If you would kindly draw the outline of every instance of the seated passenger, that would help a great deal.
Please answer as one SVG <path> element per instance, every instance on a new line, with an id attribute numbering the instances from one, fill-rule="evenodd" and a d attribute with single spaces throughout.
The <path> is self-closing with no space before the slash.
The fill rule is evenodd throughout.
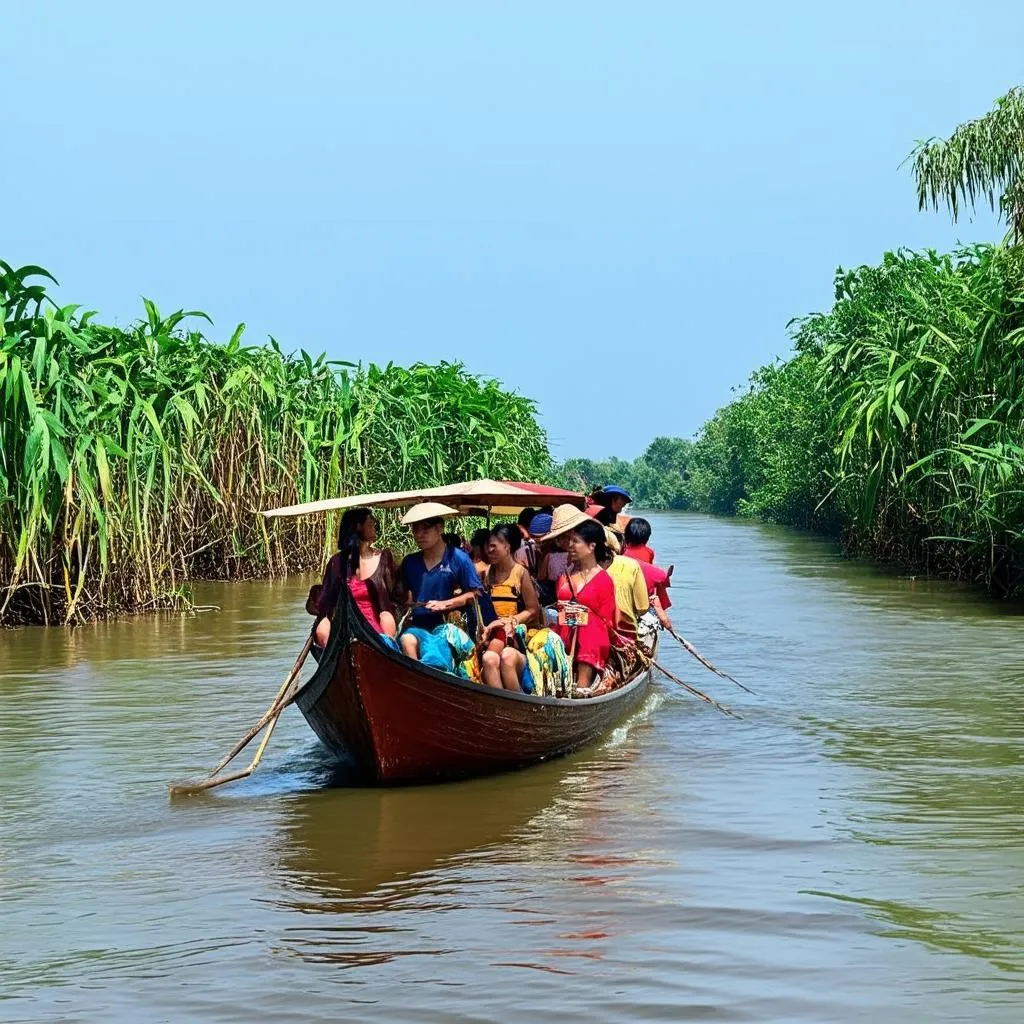
<path id="1" fill-rule="evenodd" d="M 569 533 L 568 553 L 569 563 L 567 571 L 558 579 L 556 591 L 560 609 L 557 631 L 565 646 L 575 670 L 577 693 L 588 696 L 607 662 L 617 617 L 614 582 L 598 562 L 608 558 L 604 528 L 584 513 L 570 505 L 562 505 L 555 510 L 552 529 L 544 539 L 551 540 L 564 533 Z"/>
<path id="2" fill-rule="evenodd" d="M 609 558 L 601 563 L 611 577 L 615 586 L 615 594 L 619 617 L 617 628 L 627 642 L 636 639 L 638 623 L 643 615 L 647 613 L 650 607 L 650 599 L 640 563 L 633 559 L 624 557 L 618 553 L 620 542 L 612 530 L 605 528 Z"/>
<path id="3" fill-rule="evenodd" d="M 442 647 L 435 641 L 445 631 L 444 614 L 461 609 L 470 609 L 482 588 L 482 582 L 467 552 L 446 545 L 443 536 L 444 516 L 459 514 L 455 510 L 436 502 L 425 502 L 412 507 L 402 519 L 402 523 L 411 527 L 413 538 L 420 551 L 404 557 L 400 570 L 401 584 L 405 594 L 405 604 L 411 608 L 410 622 L 399 638 L 402 651 L 409 657 L 418 660 L 430 650 L 430 663 L 447 671 L 453 671 L 454 657 L 445 662 Z"/>
<path id="4" fill-rule="evenodd" d="M 443 537 L 444 541 L 447 546 L 463 550 L 466 550 L 464 538 L 456 532 L 444 532 Z"/>
<path id="5" fill-rule="evenodd" d="M 315 610 L 318 617 L 314 625 L 314 640 L 320 648 L 326 647 L 330 632 L 331 621 L 343 585 L 347 584 L 360 610 L 376 632 L 394 639 L 397 631 L 391 596 L 395 585 L 396 568 L 394 556 L 389 549 L 378 550 L 373 546 L 377 536 L 377 521 L 368 508 L 345 510 L 339 526 L 338 551 L 329 561 Z"/>
<path id="6" fill-rule="evenodd" d="M 491 529 L 488 551 L 489 565 L 483 579 L 484 591 L 490 598 L 496 617 L 485 629 L 486 649 L 482 657 L 482 676 L 485 683 L 493 687 L 521 691 L 521 679 L 527 664 L 526 655 L 514 646 L 517 626 L 540 626 L 541 610 L 532 578 L 523 565 L 514 559 L 521 542 L 521 535 L 516 525 L 506 524 Z"/>
<path id="7" fill-rule="evenodd" d="M 625 533 L 626 545 L 624 555 L 637 560 L 643 573 L 651 603 L 651 608 L 658 624 L 670 631 L 674 628 L 667 612 L 672 603 L 667 593 L 670 584 L 671 566 L 668 572 L 653 564 L 655 552 L 646 544 L 651 534 L 651 528 L 647 519 L 635 518 L 630 520 Z"/>
<path id="8" fill-rule="evenodd" d="M 518 530 L 520 534 L 521 542 L 514 554 L 515 560 L 526 568 L 532 578 L 536 578 L 539 561 L 539 547 L 532 530 L 532 522 L 542 514 L 531 508 L 523 509 L 518 518 Z"/>
<path id="9" fill-rule="evenodd" d="M 630 519 L 624 531 L 625 546 L 623 551 L 624 555 L 649 564 L 653 564 L 655 560 L 655 553 L 647 544 L 651 535 L 651 527 L 649 522 L 645 519 L 637 517 Z"/>
<path id="10" fill-rule="evenodd" d="M 557 581 L 566 570 L 568 559 L 568 547 L 569 535 L 567 531 L 559 535 L 552 540 L 540 540 L 540 557 L 536 577 L 539 597 L 543 606 L 553 606 L 556 600 L 555 587 Z M 531 530 L 538 530 L 535 536 L 539 539 L 551 529 L 552 517 L 538 515 L 531 525 Z"/>
<path id="11" fill-rule="evenodd" d="M 490 538 L 490 530 L 486 528 L 480 528 L 473 533 L 470 542 L 470 554 L 474 565 L 481 578 L 488 566 L 487 555 L 487 548 Z"/>

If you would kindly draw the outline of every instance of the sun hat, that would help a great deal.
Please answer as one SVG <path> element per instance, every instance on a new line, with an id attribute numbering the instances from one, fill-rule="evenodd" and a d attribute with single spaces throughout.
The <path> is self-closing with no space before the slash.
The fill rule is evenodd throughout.
<path id="1" fill-rule="evenodd" d="M 615 485 L 610 485 L 602 488 L 602 494 L 608 496 L 617 496 L 625 498 L 627 503 L 631 503 L 632 499 L 626 490 Z"/>
<path id="2" fill-rule="evenodd" d="M 570 504 L 564 504 L 557 507 L 554 511 L 550 531 L 539 539 L 543 541 L 552 539 L 573 529 L 585 522 L 592 521 L 586 513 Z"/>
<path id="3" fill-rule="evenodd" d="M 553 518 L 552 515 L 545 513 L 538 513 L 532 519 L 529 526 L 529 533 L 533 538 L 541 537 L 551 531 Z"/>
<path id="4" fill-rule="evenodd" d="M 620 555 L 622 550 L 620 542 L 614 531 L 605 525 L 604 529 L 606 542 L 606 546 L 616 555 Z"/>
<path id="5" fill-rule="evenodd" d="M 441 519 L 451 516 L 459 516 L 458 510 L 437 502 L 421 502 L 411 507 L 401 519 L 401 524 L 409 526 L 429 519 Z"/>

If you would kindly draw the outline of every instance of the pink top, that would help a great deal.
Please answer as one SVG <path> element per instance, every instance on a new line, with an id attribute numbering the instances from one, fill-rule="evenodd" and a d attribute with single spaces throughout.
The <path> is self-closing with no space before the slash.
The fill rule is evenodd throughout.
<path id="1" fill-rule="evenodd" d="M 371 599 L 369 589 L 366 582 L 356 577 L 349 577 L 349 588 L 360 611 L 376 632 L 381 633 L 382 629 L 376 610 Z"/>

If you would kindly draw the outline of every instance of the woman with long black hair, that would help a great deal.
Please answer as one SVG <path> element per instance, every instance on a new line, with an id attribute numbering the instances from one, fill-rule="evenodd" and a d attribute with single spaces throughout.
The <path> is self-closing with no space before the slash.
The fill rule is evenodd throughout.
<path id="1" fill-rule="evenodd" d="M 575 669 L 577 692 L 589 692 L 606 666 L 618 617 L 614 584 L 610 576 L 599 564 L 608 557 L 605 528 L 588 515 L 569 505 L 564 505 L 555 510 L 551 531 L 543 539 L 548 540 L 569 533 L 568 566 L 557 582 L 556 594 L 559 608 L 559 622 L 557 629 Z"/>
<path id="2" fill-rule="evenodd" d="M 329 561 L 316 607 L 317 620 L 314 626 L 314 638 L 319 647 L 325 647 L 330 635 L 330 624 L 342 587 L 347 584 L 359 608 L 376 632 L 394 638 L 398 632 L 392 599 L 397 575 L 395 559 L 390 549 L 378 550 L 374 545 L 377 535 L 377 522 L 369 508 L 357 508 L 344 511 L 339 527 L 337 552 Z"/>

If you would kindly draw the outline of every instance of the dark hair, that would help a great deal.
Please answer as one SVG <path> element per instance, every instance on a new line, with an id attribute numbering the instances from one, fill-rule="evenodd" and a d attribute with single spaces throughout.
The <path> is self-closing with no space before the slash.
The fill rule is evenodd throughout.
<path id="1" fill-rule="evenodd" d="M 478 552 L 482 554 L 485 552 L 486 546 L 490 536 L 490 531 L 486 528 L 480 528 L 473 532 L 470 542 L 471 553 L 475 554 Z"/>
<path id="2" fill-rule="evenodd" d="M 646 545 L 651 535 L 651 527 L 649 522 L 645 519 L 637 517 L 630 519 L 625 528 L 624 536 L 626 544 L 632 546 L 641 546 Z"/>
<path id="3" fill-rule="evenodd" d="M 528 506 L 520 511 L 517 522 L 519 526 L 528 529 L 533 519 L 537 514 L 537 510 Z"/>
<path id="4" fill-rule="evenodd" d="M 593 518 L 599 523 L 605 526 L 614 526 L 617 520 L 617 516 L 613 509 L 606 505 L 602 505 L 601 509 Z"/>
<path id="5" fill-rule="evenodd" d="M 594 555 L 598 563 L 604 562 L 609 556 L 604 529 L 597 521 L 591 519 L 576 526 L 573 531 L 586 543 L 595 545 Z"/>
<path id="6" fill-rule="evenodd" d="M 343 514 L 339 527 L 338 536 L 338 549 L 341 554 L 345 578 L 358 573 L 360 556 L 360 549 L 361 539 L 359 535 L 359 531 L 363 524 L 372 514 L 371 510 L 367 508 L 347 509 Z"/>
<path id="7" fill-rule="evenodd" d="M 461 549 L 463 546 L 464 540 L 462 536 L 455 532 L 445 532 L 442 536 L 446 546 L 456 549 Z"/>
<path id="8" fill-rule="evenodd" d="M 507 523 L 495 526 L 490 532 L 489 536 L 503 540 L 509 545 L 510 549 L 513 554 L 520 548 L 523 540 L 521 533 L 517 527 Z"/>
<path id="9" fill-rule="evenodd" d="M 410 524 L 410 529 L 416 526 L 432 527 L 437 526 L 443 526 L 444 522 L 444 517 L 431 517 L 431 518 L 420 520 L 414 523 Z"/>

